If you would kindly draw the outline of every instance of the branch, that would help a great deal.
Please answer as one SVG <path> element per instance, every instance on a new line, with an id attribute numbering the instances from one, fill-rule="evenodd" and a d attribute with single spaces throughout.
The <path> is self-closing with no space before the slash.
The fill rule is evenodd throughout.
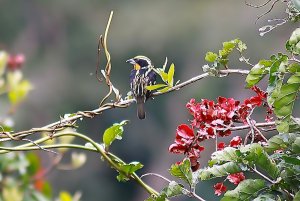
<path id="1" fill-rule="evenodd" d="M 130 99 L 126 100 L 123 100 L 105 104 L 96 109 L 89 111 L 79 111 L 73 114 L 68 117 L 60 119 L 59 121 L 46 125 L 40 128 L 33 128 L 28 130 L 8 133 L 15 138 L 21 139 L 28 136 L 36 133 L 45 132 L 54 133 L 58 131 L 62 130 L 67 127 L 74 127 L 74 125 L 78 119 L 89 118 L 93 118 L 98 115 L 102 114 L 102 112 L 108 110 L 118 108 L 126 108 L 130 106 L 136 99 Z M 153 93 L 153 96 L 157 96 L 179 90 L 184 87 L 189 85 L 202 79 L 211 76 L 207 73 L 203 73 L 177 85 L 171 88 L 165 92 L 157 92 Z M 248 74 L 249 72 L 248 70 L 234 69 L 228 69 L 226 70 L 220 70 L 220 74 L 226 75 L 233 74 Z M 0 135 L 0 142 L 7 141 L 12 141 L 11 137 L 8 137 L 7 133 L 2 132 Z"/>

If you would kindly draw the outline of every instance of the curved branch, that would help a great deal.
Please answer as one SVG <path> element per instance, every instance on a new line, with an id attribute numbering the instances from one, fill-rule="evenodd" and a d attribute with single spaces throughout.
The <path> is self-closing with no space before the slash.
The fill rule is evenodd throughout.
<path id="1" fill-rule="evenodd" d="M 67 127 L 73 127 L 76 120 L 84 118 L 93 118 L 98 115 L 102 114 L 102 112 L 108 110 L 116 108 L 126 108 L 136 100 L 132 99 L 129 99 L 127 100 L 122 100 L 117 102 L 111 103 L 107 103 L 103 105 L 96 109 L 89 111 L 79 111 L 72 115 L 68 117 L 62 119 L 58 121 L 44 126 L 40 128 L 33 128 L 28 130 L 16 132 L 14 133 L 10 133 L 13 137 L 21 139 L 35 133 L 45 132 L 54 133 Z M 157 96 L 179 90 L 184 87 L 189 85 L 202 79 L 211 76 L 207 73 L 203 73 L 177 85 L 171 88 L 165 92 L 157 92 L 153 93 L 153 96 Z M 235 74 L 248 74 L 249 72 L 248 70 L 236 69 L 228 69 L 226 70 L 220 70 L 220 74 L 224 75 Z M 7 141 L 13 140 L 9 137 L 7 137 L 7 132 L 6 134 L 2 132 L 0 135 L 0 142 Z"/>

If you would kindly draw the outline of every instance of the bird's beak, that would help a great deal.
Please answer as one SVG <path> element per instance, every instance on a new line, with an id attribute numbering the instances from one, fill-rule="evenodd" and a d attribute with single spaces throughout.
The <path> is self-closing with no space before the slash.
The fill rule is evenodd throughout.
<path id="1" fill-rule="evenodd" d="M 133 59 L 129 59 L 125 62 L 135 65 L 133 64 L 136 64 L 135 60 Z"/>

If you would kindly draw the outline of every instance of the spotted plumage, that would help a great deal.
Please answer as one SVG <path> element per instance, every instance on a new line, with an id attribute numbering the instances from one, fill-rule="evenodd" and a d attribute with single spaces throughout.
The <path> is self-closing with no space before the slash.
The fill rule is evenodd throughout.
<path id="1" fill-rule="evenodd" d="M 133 96 L 136 100 L 137 104 L 137 114 L 140 120 L 145 118 L 144 102 L 145 103 L 147 99 L 151 96 L 151 91 L 147 90 L 146 87 L 147 86 L 155 84 L 156 78 L 156 74 L 153 70 L 153 67 L 150 59 L 144 56 L 137 56 L 133 58 L 126 61 L 127 62 L 133 64 L 133 69 L 131 70 L 130 77 L 130 83 L 131 91 Z"/>

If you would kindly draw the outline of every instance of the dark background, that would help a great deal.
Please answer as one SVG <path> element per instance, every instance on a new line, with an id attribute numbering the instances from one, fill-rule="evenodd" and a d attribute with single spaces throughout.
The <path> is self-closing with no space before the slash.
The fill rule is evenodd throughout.
<path id="1" fill-rule="evenodd" d="M 129 90 L 129 73 L 132 67 L 124 62 L 135 55 L 148 55 L 156 66 L 161 66 L 167 56 L 170 63 L 175 63 L 175 79 L 184 81 L 203 72 L 201 66 L 205 64 L 204 56 L 207 51 L 218 51 L 224 42 L 238 37 L 248 45 L 247 57 L 254 63 L 263 58 L 268 58 L 272 54 L 282 50 L 293 28 L 291 24 L 280 27 L 273 32 L 263 37 L 259 36 L 258 29 L 267 23 L 267 19 L 263 18 L 255 24 L 256 17 L 269 8 L 256 9 L 246 6 L 244 1 L 228 0 L 224 1 L 216 0 L 207 1 L 203 0 L 159 0 L 145 1 L 131 0 L 127 1 L 91 0 L 56 0 L 48 1 L 28 0 L 24 1 L 10 0 L 0 0 L 0 48 L 13 53 L 23 52 L 27 59 L 24 69 L 25 76 L 29 78 L 35 87 L 16 115 L 16 130 L 22 130 L 46 125 L 57 120 L 66 113 L 95 109 L 107 90 L 105 84 L 99 84 L 95 77 L 98 36 L 104 31 L 110 11 L 114 9 L 114 15 L 109 34 L 108 43 L 112 58 L 112 81 L 124 96 Z M 185 107 L 186 102 L 193 97 L 199 100 L 203 98 L 215 99 L 219 96 L 233 97 L 240 100 L 253 94 L 250 90 L 244 90 L 244 77 L 230 76 L 223 79 L 211 78 L 202 80 L 181 90 L 158 97 L 146 103 L 147 119 L 141 122 L 136 116 L 136 107 L 132 105 L 126 109 L 110 110 L 91 120 L 82 120 L 79 131 L 100 142 L 104 129 L 116 122 L 127 119 L 131 122 L 125 127 L 124 140 L 114 143 L 111 150 L 126 161 L 139 161 L 146 166 L 137 173 L 155 172 L 171 178 L 167 171 L 171 164 L 183 158 L 169 153 L 168 148 L 174 139 L 176 127 L 182 123 L 188 123 L 189 116 Z M 88 153 L 88 162 L 83 168 L 73 171 L 54 171 L 48 177 L 52 184 L 56 195 L 61 189 L 72 192 L 81 191 L 83 195 L 82 200 L 92 201 L 97 200 L 111 201 L 116 200 L 140 201 L 147 197 L 145 191 L 133 182 L 120 183 L 115 179 L 116 173 L 94 153 Z M 198 185 L 197 193 L 209 200 L 219 200 L 213 194 L 213 183 L 205 182 Z M 145 180 L 156 189 L 161 189 L 165 183 L 159 178 L 149 177 Z M 283 4 L 278 3 L 268 18 L 281 17 L 285 8 Z M 230 68 L 250 68 L 244 64 L 239 62 L 236 54 L 229 63 Z M 207 160 L 213 149 L 208 148 L 203 155 L 203 161 Z M 102 56 L 102 67 L 105 62 Z"/>

